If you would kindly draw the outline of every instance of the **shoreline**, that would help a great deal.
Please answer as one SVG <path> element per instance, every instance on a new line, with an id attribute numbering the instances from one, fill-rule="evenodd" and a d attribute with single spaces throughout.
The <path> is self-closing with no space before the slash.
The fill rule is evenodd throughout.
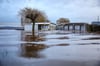
<path id="1" fill-rule="evenodd" d="M 24 27 L 16 27 L 6 26 L 2 26 L 4 27 L 0 27 L 0 30 L 8 29 L 9 30 L 24 30 Z"/>

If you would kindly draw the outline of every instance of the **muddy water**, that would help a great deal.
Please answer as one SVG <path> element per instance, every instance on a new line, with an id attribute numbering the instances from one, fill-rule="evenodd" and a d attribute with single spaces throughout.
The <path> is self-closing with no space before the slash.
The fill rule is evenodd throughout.
<path id="1" fill-rule="evenodd" d="M 42 33 L 36 36 L 42 37 L 41 38 L 34 40 L 36 39 L 32 37 L 31 34 L 24 31 L 7 30 L 0 30 L 0 66 L 100 66 L 100 40 L 86 40 L 87 39 L 89 38 L 80 38 L 80 36 L 89 36 L 87 35 L 82 35 L 66 34 L 62 34 L 60 35 L 59 33 L 47 34 Z M 63 40 L 62 38 L 63 36 Z M 86 39 L 84 40 L 82 39 Z M 60 38 L 62 39 L 59 39 Z"/>

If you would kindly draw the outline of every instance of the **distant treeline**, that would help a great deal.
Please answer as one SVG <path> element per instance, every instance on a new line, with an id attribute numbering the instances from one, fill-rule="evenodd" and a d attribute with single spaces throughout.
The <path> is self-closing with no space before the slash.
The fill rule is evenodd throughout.
<path id="1" fill-rule="evenodd" d="M 24 28 L 22 27 L 15 27 L 3 26 L 5 27 L 0 27 L 0 30 L 4 29 L 13 30 L 24 30 Z"/>
<path id="2" fill-rule="evenodd" d="M 90 32 L 100 32 L 100 25 L 89 25 L 88 30 Z"/>

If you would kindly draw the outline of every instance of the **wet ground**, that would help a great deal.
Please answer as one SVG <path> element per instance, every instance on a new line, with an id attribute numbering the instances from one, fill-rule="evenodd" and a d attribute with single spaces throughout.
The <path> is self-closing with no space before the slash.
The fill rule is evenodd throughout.
<path id="1" fill-rule="evenodd" d="M 25 32 L 26 31 L 9 30 L 0 30 L 0 66 L 100 66 L 100 35 L 88 34 L 74 34 L 69 32 L 61 31 L 45 31 L 37 33 L 37 35 L 39 38 L 37 39 L 33 37 L 32 37 L 31 33 Z"/>

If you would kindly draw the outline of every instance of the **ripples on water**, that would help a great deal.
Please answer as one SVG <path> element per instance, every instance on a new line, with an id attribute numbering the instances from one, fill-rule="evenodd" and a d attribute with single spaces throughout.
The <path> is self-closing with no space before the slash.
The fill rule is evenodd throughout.
<path id="1" fill-rule="evenodd" d="M 100 66 L 99 61 L 100 63 L 100 45 L 98 44 L 94 44 L 96 45 L 90 44 L 91 45 L 87 44 L 83 45 L 81 44 L 68 44 L 72 42 L 71 41 L 70 39 L 71 39 L 72 38 L 67 38 L 65 39 L 61 34 L 61 38 L 63 37 L 64 39 L 54 38 L 56 37 L 52 38 L 47 38 L 49 39 L 47 41 L 45 36 L 46 36 L 49 34 L 45 35 L 41 35 L 43 36 L 41 37 L 46 39 L 42 41 L 36 42 L 34 42 L 30 35 L 30 33 L 26 33 L 25 31 L 7 30 L 0 30 L 0 66 Z M 56 33 L 54 34 L 52 35 L 60 35 Z M 70 41 L 69 43 L 66 41 L 69 41 L 70 40 Z M 82 41 L 86 41 L 88 40 L 84 40 Z M 69 36 L 64 36 L 67 37 Z M 76 40 L 79 41 L 81 40 Z M 91 40 L 94 41 L 96 40 Z"/>

